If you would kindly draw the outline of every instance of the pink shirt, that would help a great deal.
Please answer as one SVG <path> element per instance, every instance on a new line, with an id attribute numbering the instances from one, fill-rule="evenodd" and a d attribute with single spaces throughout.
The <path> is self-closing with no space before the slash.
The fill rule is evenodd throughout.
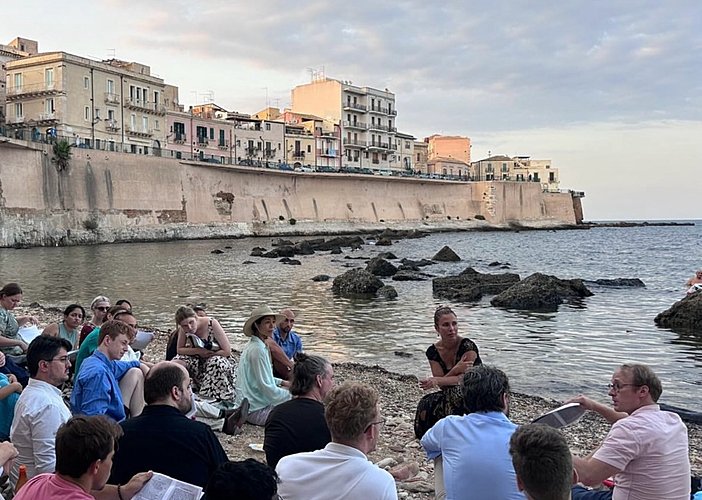
<path id="1" fill-rule="evenodd" d="M 40 474 L 31 479 L 25 484 L 14 498 L 16 500 L 94 500 L 93 496 L 87 493 L 78 485 L 65 480 L 54 474 Z"/>
<path id="2" fill-rule="evenodd" d="M 593 458 L 612 466 L 621 471 L 615 475 L 615 485 L 612 500 L 690 500 L 690 469 L 687 428 L 676 413 L 661 411 L 659 405 L 653 404 L 639 408 L 628 416 L 614 423 L 599 449 L 594 453 Z"/>

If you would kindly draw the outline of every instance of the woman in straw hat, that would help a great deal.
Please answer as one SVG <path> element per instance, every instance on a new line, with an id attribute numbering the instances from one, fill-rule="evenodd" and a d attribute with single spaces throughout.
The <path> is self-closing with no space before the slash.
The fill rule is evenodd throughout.
<path id="1" fill-rule="evenodd" d="M 274 378 L 270 351 L 265 342 L 272 334 L 274 327 L 283 317 L 277 314 L 268 306 L 261 306 L 253 310 L 243 328 L 243 332 L 250 339 L 241 354 L 237 374 L 237 399 L 247 398 L 250 405 L 247 421 L 255 425 L 264 425 L 270 412 L 273 407 L 290 399 L 289 383 L 279 378 Z"/>

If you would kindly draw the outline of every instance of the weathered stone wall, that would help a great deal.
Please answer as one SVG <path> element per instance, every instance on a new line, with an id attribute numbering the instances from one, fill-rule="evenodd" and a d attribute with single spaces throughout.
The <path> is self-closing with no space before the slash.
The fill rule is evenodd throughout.
<path id="1" fill-rule="evenodd" d="M 289 172 L 182 162 L 164 158 L 75 149 L 68 171 L 58 172 L 51 160 L 51 151 L 34 150 L 15 144 L 0 143 L 0 246 L 75 244 L 118 241 L 239 236 L 259 234 L 282 234 L 360 231 L 387 226 L 412 227 L 422 224 L 445 229 L 516 223 L 534 226 L 554 226 L 576 223 L 573 201 L 570 194 L 543 194 L 538 183 L 483 182 L 469 183 L 376 176 Z M 474 220 L 476 214 L 485 217 L 485 222 Z"/>

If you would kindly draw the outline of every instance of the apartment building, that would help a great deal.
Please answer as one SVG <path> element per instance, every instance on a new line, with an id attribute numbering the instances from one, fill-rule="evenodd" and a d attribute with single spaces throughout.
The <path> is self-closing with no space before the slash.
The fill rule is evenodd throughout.
<path id="1" fill-rule="evenodd" d="M 268 108 L 256 115 L 277 116 L 277 119 L 284 122 L 286 127 L 285 138 L 286 164 L 296 167 L 307 167 L 313 170 L 330 171 L 338 171 L 341 167 L 340 136 L 340 126 L 336 123 L 308 113 L 298 113 L 288 109 L 281 112 L 272 108 Z"/>
<path id="2" fill-rule="evenodd" d="M 473 180 L 486 181 L 501 180 L 523 182 L 540 182 L 544 191 L 559 191 L 559 169 L 551 167 L 551 160 L 533 160 L 527 156 L 519 156 L 511 157 L 503 155 L 494 155 L 471 164 Z"/>
<path id="3" fill-rule="evenodd" d="M 415 151 L 415 137 L 409 134 L 398 132 L 396 132 L 396 140 L 397 148 L 396 159 L 399 169 L 405 172 L 412 172 L 416 170 Z"/>
<path id="4" fill-rule="evenodd" d="M 36 54 L 6 63 L 7 79 L 7 127 L 12 129 L 17 138 L 29 140 L 44 140 L 55 137 L 64 137 L 77 146 L 142 154 L 161 155 L 167 136 L 166 111 L 179 109 L 177 87 L 166 85 L 162 79 L 150 75 L 150 68 L 142 64 L 117 60 L 98 61 L 62 52 Z"/>
<path id="5" fill-rule="evenodd" d="M 17 37 L 6 45 L 0 44 L 0 129 L 4 128 L 6 112 L 6 74 L 5 63 L 33 55 L 38 52 L 38 42 L 23 38 Z"/>
<path id="6" fill-rule="evenodd" d="M 423 141 L 417 141 L 415 140 L 413 145 L 414 153 L 414 170 L 419 173 L 428 174 L 428 143 Z"/>
<path id="7" fill-rule="evenodd" d="M 369 168 L 378 170 L 399 169 L 401 164 L 397 159 L 396 118 L 395 95 L 387 89 L 381 90 L 369 87 L 354 86 L 350 82 L 321 77 L 313 79 L 311 83 L 297 86 L 292 91 L 292 112 L 307 113 L 321 117 L 323 120 L 338 124 L 341 138 L 342 166 L 349 168 Z"/>

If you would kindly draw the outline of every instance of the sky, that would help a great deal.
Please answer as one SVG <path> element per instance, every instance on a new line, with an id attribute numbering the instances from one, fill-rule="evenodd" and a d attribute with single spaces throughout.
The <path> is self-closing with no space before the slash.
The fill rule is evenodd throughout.
<path id="1" fill-rule="evenodd" d="M 343 2 L 330 0 L 264 1 L 101 0 L 64 2 L 59 9 L 48 9 L 46 1 L 28 0 L 4 3 L 0 8 L 0 44 L 19 36 L 37 40 L 41 51 L 63 51 L 100 60 L 114 57 L 149 65 L 153 74 L 180 88 L 180 102 L 186 106 L 210 100 L 229 110 L 253 114 L 266 106 L 290 107 L 290 89 L 310 81 L 312 73 L 395 92 L 398 129 L 420 139 L 435 133 L 471 137 L 473 162 L 493 154 L 549 159 L 560 170 L 561 188 L 586 192 L 583 204 L 586 220 L 664 219 L 701 219 L 698 162 L 702 157 L 702 4 L 697 0 L 599 0 L 558 2 L 537 0 L 445 1 Z"/>

